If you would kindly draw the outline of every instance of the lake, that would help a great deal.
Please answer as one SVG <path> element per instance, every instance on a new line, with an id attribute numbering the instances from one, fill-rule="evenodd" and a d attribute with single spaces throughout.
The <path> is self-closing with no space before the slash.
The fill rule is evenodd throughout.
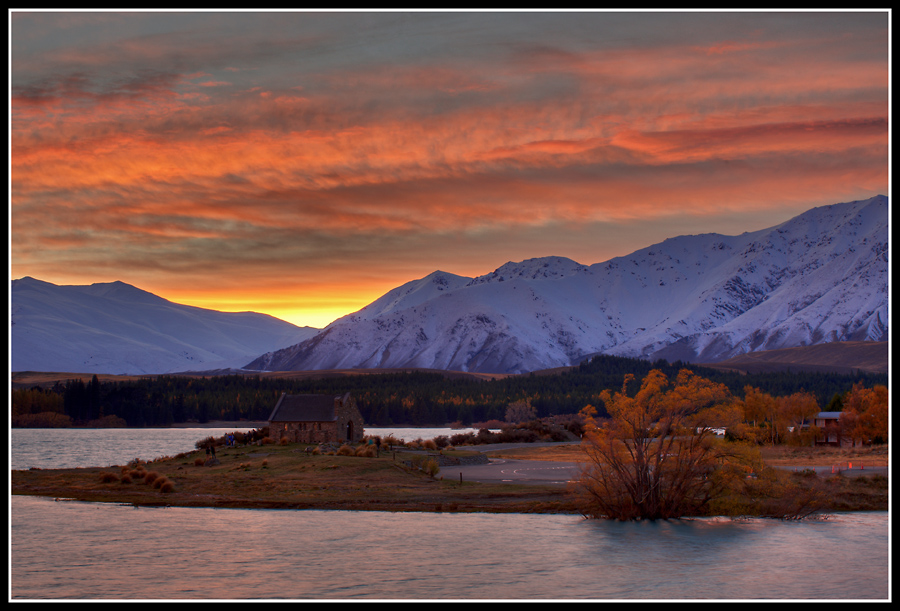
<path id="1" fill-rule="evenodd" d="M 236 422 L 232 428 L 182 428 L 98 429 L 70 428 L 46 429 L 11 429 L 11 440 L 10 465 L 12 469 L 102 467 L 126 464 L 134 458 L 148 460 L 194 450 L 196 442 L 211 436 L 218 437 L 232 432 L 253 430 Z M 392 434 L 398 439 L 413 441 L 420 438 L 426 440 L 442 435 L 448 436 L 477 430 L 473 429 L 427 428 L 366 428 L 366 435 L 385 435 Z"/>
<path id="2" fill-rule="evenodd" d="M 11 599 L 19 600 L 774 600 L 886 600 L 889 596 L 889 515 L 885 512 L 858 512 L 799 522 L 760 520 L 701 519 L 629 523 L 586 520 L 568 515 L 413 513 L 182 508 L 147 508 L 14 496 L 10 500 Z M 12 431 L 12 468 L 71 466 L 50 462 L 81 462 L 80 466 L 102 466 L 191 450 L 195 441 L 217 433 L 218 429 L 33 429 Z M 38 459 L 42 464 L 20 465 Z"/>

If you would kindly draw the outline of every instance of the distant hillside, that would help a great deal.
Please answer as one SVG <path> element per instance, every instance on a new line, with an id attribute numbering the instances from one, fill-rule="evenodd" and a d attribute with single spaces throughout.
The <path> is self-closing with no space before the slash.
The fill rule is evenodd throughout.
<path id="1" fill-rule="evenodd" d="M 126 375 L 65 372 L 47 372 L 25 371 L 11 373 L 11 384 L 14 389 L 19 389 L 37 387 L 50 388 L 58 384 L 63 385 L 72 380 L 89 380 L 93 375 L 97 375 L 98 381 L 115 383 L 136 381 L 144 379 L 154 379 L 161 375 L 185 377 L 206 378 L 237 375 L 262 379 L 282 379 L 287 381 L 320 380 L 353 376 L 376 376 L 384 374 L 407 374 L 415 372 L 437 374 L 447 380 L 486 381 L 509 377 L 504 374 L 483 374 L 472 372 L 412 369 L 361 369 L 264 372 L 234 369 L 217 369 L 213 370 L 174 372 L 166 374 L 154 374 Z"/>
<path id="2" fill-rule="evenodd" d="M 704 364 L 704 366 L 716 369 L 749 373 L 765 373 L 785 371 L 823 372 L 845 374 L 850 374 L 860 371 L 870 373 L 888 373 L 888 342 L 851 341 L 851 342 L 836 342 L 809 346 L 763 351 L 743 354 L 721 362 Z"/>
<path id="3" fill-rule="evenodd" d="M 318 329 L 302 328 L 270 316 L 252 312 L 223 312 L 178 304 L 122 282 L 59 286 L 29 277 L 11 281 L 11 371 L 66 372 L 120 374 L 157 374 L 172 371 L 234 367 L 263 352 L 294 344 L 318 333 Z"/>

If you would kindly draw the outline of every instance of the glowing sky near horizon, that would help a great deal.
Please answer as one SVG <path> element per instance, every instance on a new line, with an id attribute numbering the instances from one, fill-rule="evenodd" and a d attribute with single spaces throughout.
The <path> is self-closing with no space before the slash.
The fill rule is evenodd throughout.
<path id="1" fill-rule="evenodd" d="M 30 276 L 59 285 L 121 280 L 176 302 L 227 311 L 252 310 L 317 328 L 364 306 L 392 288 L 439 270 L 466 276 L 487 274 L 506 262 L 544 256 L 564 256 L 591 265 L 678 235 L 714 232 L 732 235 L 776 225 L 812 207 L 888 194 L 889 13 L 883 12 L 121 12 L 19 12 L 10 13 L 10 278 Z"/>

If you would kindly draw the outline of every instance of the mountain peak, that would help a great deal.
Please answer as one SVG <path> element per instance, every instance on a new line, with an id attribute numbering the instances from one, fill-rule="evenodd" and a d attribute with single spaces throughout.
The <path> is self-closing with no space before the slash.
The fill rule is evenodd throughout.
<path id="1" fill-rule="evenodd" d="M 518 262 L 508 262 L 489 274 L 474 278 L 469 284 L 474 285 L 496 282 L 502 282 L 516 279 L 531 280 L 544 280 L 557 279 L 573 275 L 577 273 L 588 271 L 588 267 L 578 263 L 569 258 L 557 256 L 548 256 L 546 257 L 533 258 Z"/>
<path id="2" fill-rule="evenodd" d="M 109 282 L 93 283 L 88 286 L 80 287 L 84 293 L 97 297 L 127 301 L 149 301 L 168 302 L 165 299 L 154 294 L 119 280 Z"/>

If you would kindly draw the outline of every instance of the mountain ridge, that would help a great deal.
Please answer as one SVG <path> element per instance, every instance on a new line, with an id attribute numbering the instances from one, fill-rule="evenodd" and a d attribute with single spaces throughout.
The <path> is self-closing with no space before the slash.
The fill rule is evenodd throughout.
<path id="1" fill-rule="evenodd" d="M 440 272 L 407 283 L 354 314 L 338 319 L 310 340 L 264 355 L 245 365 L 245 369 L 276 370 L 407 367 L 498 373 L 517 373 L 570 365 L 589 354 L 600 353 L 640 358 L 711 362 L 754 351 L 845 340 L 884 341 L 887 337 L 887 197 L 877 196 L 869 199 L 814 208 L 774 227 L 732 236 L 709 234 L 678 236 L 608 261 L 586 266 L 563 257 L 543 257 L 505 264 L 493 272 L 467 280 L 457 275 L 441 291 L 427 290 Z"/>

